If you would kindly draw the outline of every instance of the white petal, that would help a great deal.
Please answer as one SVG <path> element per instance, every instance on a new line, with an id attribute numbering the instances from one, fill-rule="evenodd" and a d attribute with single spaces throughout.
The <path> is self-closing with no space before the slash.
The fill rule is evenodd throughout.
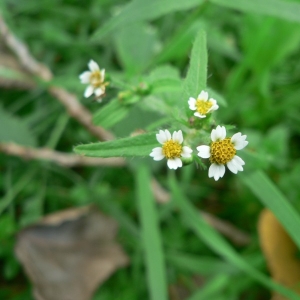
<path id="1" fill-rule="evenodd" d="M 216 104 L 211 105 L 213 106 L 208 110 L 208 113 L 216 110 L 220 107 L 215 103 Z"/>
<path id="2" fill-rule="evenodd" d="M 240 156 L 235 155 L 233 159 L 235 162 L 237 164 L 242 166 L 246 164 L 245 163 L 242 158 L 238 157 Z"/>
<path id="3" fill-rule="evenodd" d="M 162 148 L 161 147 L 158 147 L 154 148 L 150 154 L 151 158 L 152 156 L 154 160 L 157 161 L 162 160 L 164 157 L 162 150 Z"/>
<path id="4" fill-rule="evenodd" d="M 247 136 L 246 135 L 242 135 L 240 132 L 235 134 L 231 137 L 231 142 L 233 143 L 236 150 L 240 150 L 244 148 L 248 143 L 248 141 L 246 141 Z"/>
<path id="5" fill-rule="evenodd" d="M 187 146 L 184 146 L 182 149 L 182 151 L 181 156 L 186 158 L 190 158 L 191 156 L 191 152 L 192 154 L 193 150 Z"/>
<path id="6" fill-rule="evenodd" d="M 236 174 L 239 172 L 237 171 L 243 171 L 243 167 L 242 167 L 245 163 L 240 157 L 236 156 L 234 156 L 234 158 L 229 162 L 227 164 L 228 169 L 233 173 Z"/>
<path id="7" fill-rule="evenodd" d="M 91 71 L 90 73 L 90 71 L 86 71 L 84 72 L 79 76 L 81 83 L 86 84 L 90 82 Z"/>
<path id="8" fill-rule="evenodd" d="M 162 155 L 162 147 L 156 147 L 152 149 L 152 153 L 161 153 Z"/>
<path id="9" fill-rule="evenodd" d="M 175 132 L 177 131 L 174 131 L 172 136 L 172 140 L 178 142 L 180 145 L 183 141 L 183 137 L 182 132 L 180 129 L 179 131 Z"/>
<path id="10" fill-rule="evenodd" d="M 213 142 L 217 141 L 218 140 L 223 140 L 226 136 L 226 130 L 224 126 L 219 126 L 218 124 L 217 128 L 212 130 L 211 134 L 211 138 Z"/>
<path id="11" fill-rule="evenodd" d="M 221 179 L 224 175 L 225 173 L 225 169 L 226 170 L 224 165 L 219 165 L 219 176 Z"/>
<path id="12" fill-rule="evenodd" d="M 173 141 L 177 141 L 178 139 L 177 134 L 179 133 L 176 131 L 174 131 L 172 135 L 172 139 Z"/>
<path id="13" fill-rule="evenodd" d="M 198 151 L 198 156 L 202 158 L 209 158 L 211 154 L 210 151 L 210 147 L 205 145 L 201 145 L 203 146 L 199 146 L 196 148 L 199 152 Z"/>
<path id="14" fill-rule="evenodd" d="M 156 134 L 157 141 L 161 144 L 164 144 L 167 140 L 167 138 L 164 131 L 162 130 L 160 130 L 158 134 Z"/>
<path id="15" fill-rule="evenodd" d="M 105 77 L 105 69 L 102 69 L 101 72 L 102 81 L 104 81 Z"/>
<path id="16" fill-rule="evenodd" d="M 170 169 L 172 169 L 176 170 L 178 167 L 182 167 L 182 161 L 178 158 L 174 158 L 176 159 L 168 159 L 167 164 Z"/>
<path id="17" fill-rule="evenodd" d="M 223 177 L 225 173 L 225 166 L 223 165 L 219 165 L 214 163 L 210 166 L 209 171 L 209 177 L 215 177 L 213 178 L 217 181 L 218 179 Z"/>
<path id="18" fill-rule="evenodd" d="M 99 97 L 105 93 L 105 91 L 101 88 L 97 88 L 94 92 L 97 97 Z"/>
<path id="19" fill-rule="evenodd" d="M 84 97 L 88 98 L 89 97 L 93 94 L 94 89 L 93 86 L 89 85 L 86 89 L 84 93 Z"/>
<path id="20" fill-rule="evenodd" d="M 167 160 L 167 164 L 169 168 L 170 169 L 177 169 L 177 166 L 175 160 L 171 159 L 169 159 Z"/>
<path id="21" fill-rule="evenodd" d="M 171 133 L 167 130 L 163 131 L 165 132 L 165 134 L 167 141 L 170 140 L 171 140 Z"/>
<path id="22" fill-rule="evenodd" d="M 190 97 L 188 101 L 189 107 L 191 110 L 196 110 L 196 99 L 195 99 L 191 97 Z"/>
<path id="23" fill-rule="evenodd" d="M 217 101 L 215 99 L 211 98 L 209 100 L 210 103 L 211 101 L 212 105 L 216 105 L 217 103 Z"/>
<path id="24" fill-rule="evenodd" d="M 182 167 L 182 162 L 180 158 L 175 158 L 175 161 L 177 165 L 177 167 Z"/>
<path id="25" fill-rule="evenodd" d="M 200 118 L 206 118 L 206 115 L 203 115 L 198 112 L 194 113 L 194 115 Z"/>
<path id="26" fill-rule="evenodd" d="M 226 128 L 224 126 L 220 126 L 222 130 L 221 136 L 220 139 L 222 140 L 226 138 Z"/>
<path id="27" fill-rule="evenodd" d="M 198 95 L 197 99 L 207 101 L 208 97 L 208 93 L 203 90 L 202 90 L 200 94 Z"/>
<path id="28" fill-rule="evenodd" d="M 233 160 L 232 160 L 228 162 L 227 165 L 228 168 L 232 173 L 237 174 L 238 170 L 236 165 Z"/>
<path id="29" fill-rule="evenodd" d="M 96 71 L 100 69 L 98 64 L 93 60 L 90 60 L 90 62 L 88 64 L 89 69 L 93 72 L 94 71 Z"/>
<path id="30" fill-rule="evenodd" d="M 97 98 L 95 99 L 97 103 L 102 103 L 102 98 L 100 97 L 101 98 Z"/>

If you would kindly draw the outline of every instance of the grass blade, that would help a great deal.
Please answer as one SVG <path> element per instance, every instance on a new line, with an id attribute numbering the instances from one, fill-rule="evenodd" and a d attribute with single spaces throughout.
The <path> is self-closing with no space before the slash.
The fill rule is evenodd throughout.
<path id="1" fill-rule="evenodd" d="M 276 17 L 284 19 L 289 21 L 300 22 L 300 3 L 295 2 L 291 1 L 273 0 L 250 0 L 252 1 L 246 0 L 211 0 L 211 2 L 219 5 L 245 12 L 262 14 Z"/>
<path id="2" fill-rule="evenodd" d="M 211 280 L 204 286 L 202 287 L 190 297 L 189 296 L 188 300 L 215 299 L 212 297 L 214 297 L 221 293 L 220 291 L 230 284 L 230 280 L 232 280 L 232 279 L 224 274 L 222 274 L 217 276 Z"/>
<path id="3" fill-rule="evenodd" d="M 298 247 L 300 250 L 300 237 L 299 233 L 300 223 L 300 217 L 292 206 L 284 196 L 266 175 L 263 171 L 257 171 L 248 175 L 244 175 L 242 178 L 243 182 L 247 185 L 254 194 L 263 204 L 271 210 L 280 222 L 282 224 Z"/>
<path id="4" fill-rule="evenodd" d="M 148 280 L 148 285 L 150 293 L 150 299 L 155 300 L 167 300 L 167 287 L 165 266 L 161 239 L 158 224 L 158 215 L 155 206 L 155 201 L 152 194 L 150 186 L 151 178 L 149 171 L 146 166 L 140 165 L 137 171 L 136 176 L 137 193 L 136 195 L 141 225 L 142 243 L 143 241 Z"/>

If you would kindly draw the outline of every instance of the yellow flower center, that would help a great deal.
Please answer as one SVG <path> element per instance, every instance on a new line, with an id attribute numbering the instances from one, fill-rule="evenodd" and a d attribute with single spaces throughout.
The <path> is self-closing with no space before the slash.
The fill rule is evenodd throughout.
<path id="1" fill-rule="evenodd" d="M 210 101 L 197 100 L 195 106 L 196 104 L 196 108 L 197 112 L 201 114 L 202 115 L 203 115 L 207 114 L 209 110 L 213 105 L 214 104 Z"/>
<path id="2" fill-rule="evenodd" d="M 179 143 L 172 140 L 168 140 L 170 141 L 165 142 L 162 147 L 162 151 L 165 157 L 169 159 L 179 158 L 181 155 L 182 151 L 182 147 Z"/>
<path id="3" fill-rule="evenodd" d="M 103 85 L 103 79 L 100 71 L 98 70 L 94 71 L 93 71 L 90 76 L 90 81 L 91 85 L 95 88 L 100 87 Z"/>
<path id="4" fill-rule="evenodd" d="M 236 153 L 236 149 L 234 147 L 233 143 L 231 142 L 231 138 L 225 138 L 224 140 L 213 142 L 211 143 L 210 150 L 211 154 L 210 159 L 211 163 L 224 164 L 232 160 Z"/>

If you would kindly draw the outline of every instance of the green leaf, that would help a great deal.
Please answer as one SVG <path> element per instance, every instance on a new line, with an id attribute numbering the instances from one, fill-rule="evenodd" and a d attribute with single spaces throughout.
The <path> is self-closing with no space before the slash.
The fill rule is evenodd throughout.
<path id="1" fill-rule="evenodd" d="M 167 291 L 167 283 L 165 266 L 162 243 L 158 221 L 158 214 L 156 210 L 154 197 L 153 197 L 150 184 L 151 180 L 150 172 L 145 165 L 140 165 L 137 170 L 136 177 L 137 192 L 136 195 L 141 225 L 142 240 L 144 248 L 145 261 L 147 270 L 148 280 L 148 286 L 150 293 L 150 299 L 155 300 L 168 300 Z"/>
<path id="2" fill-rule="evenodd" d="M 115 34 L 115 40 L 117 55 L 123 67 L 127 72 L 132 74 L 137 73 L 144 69 L 149 63 L 157 51 L 158 39 L 157 35 L 157 31 L 152 27 L 150 25 L 138 22 L 124 26 Z"/>
<path id="3" fill-rule="evenodd" d="M 12 142 L 23 145 L 30 146 L 36 146 L 37 142 L 35 136 L 31 132 L 26 122 L 19 118 L 12 115 L 1 107 L 0 108 L 0 118 L 1 122 L 0 131 L 0 142 Z"/>
<path id="4" fill-rule="evenodd" d="M 117 99 L 112 99 L 108 104 L 103 107 L 100 108 L 93 116 L 93 122 L 95 125 L 105 127 L 103 128 L 108 129 L 110 128 L 114 125 L 119 122 L 127 116 L 129 109 L 129 107 L 124 105 Z"/>
<path id="5" fill-rule="evenodd" d="M 288 161 L 289 136 L 289 130 L 286 126 L 282 125 L 277 125 L 269 130 L 267 136 L 265 135 L 263 141 L 262 139 L 261 147 L 264 151 L 266 153 L 272 157 L 272 162 L 276 168 L 284 169 L 287 165 Z M 280 157 L 280 160 L 278 160 L 278 157 Z"/>
<path id="6" fill-rule="evenodd" d="M 200 20 L 199 16 L 202 9 L 201 5 L 199 8 L 193 12 L 181 26 L 169 39 L 165 46 L 152 63 L 153 65 L 158 63 L 167 62 L 174 60 L 183 61 L 186 57 L 187 54 L 190 50 L 190 46 L 193 41 L 195 36 L 199 30 L 204 28 L 203 20 Z"/>
<path id="7" fill-rule="evenodd" d="M 180 74 L 179 73 L 178 69 L 174 68 L 173 66 L 167 65 L 162 65 L 152 70 L 148 77 L 147 76 L 146 80 L 151 86 L 154 93 L 156 90 L 165 89 L 163 88 L 168 89 L 173 88 L 171 89 L 176 89 L 180 88 L 181 82 Z"/>
<path id="8" fill-rule="evenodd" d="M 183 1 L 171 0 L 154 0 L 150 1 L 146 0 L 134 0 L 125 6 L 121 13 L 111 19 L 97 30 L 92 37 L 92 41 L 101 40 L 103 36 L 104 36 L 119 28 L 122 28 L 124 25 L 140 21 L 148 20 L 152 20 L 172 12 L 179 11 L 187 10 L 202 4 L 205 0 L 187 0 Z"/>
<path id="9" fill-rule="evenodd" d="M 5 67 L 6 66 L 1 66 L 0 69 L 0 77 L 4 78 L 5 79 L 26 80 L 26 76 L 20 72 L 11 68 Z"/>
<path id="10" fill-rule="evenodd" d="M 280 18 L 291 21 L 300 22 L 300 3 L 295 2 L 291 1 L 275 0 L 250 0 L 252 1 L 246 0 L 210 0 L 212 3 L 230 8 L 244 12 L 254 13 L 268 15 Z"/>
<path id="11" fill-rule="evenodd" d="M 30 168 L 25 172 L 23 177 L 22 177 L 16 182 L 14 182 L 14 184 L 0 200 L 0 216 L 11 203 L 16 199 L 18 194 L 31 182 L 36 174 L 36 169 L 34 168 Z"/>
<path id="12" fill-rule="evenodd" d="M 207 276 L 211 276 L 215 274 L 226 273 L 227 275 L 231 275 L 236 273 L 236 269 L 226 262 L 225 262 L 219 258 L 214 257 L 210 256 L 198 256 L 189 254 L 174 252 L 168 252 L 166 256 L 168 263 L 174 266 L 182 272 L 189 272 L 194 274 L 198 274 Z"/>
<path id="13" fill-rule="evenodd" d="M 218 296 L 218 294 L 221 294 L 221 290 L 225 289 L 230 283 L 232 279 L 227 275 L 223 274 L 216 276 L 203 286 L 196 292 L 190 297 L 187 299 L 189 300 L 212 299 L 216 296 Z"/>
<path id="14" fill-rule="evenodd" d="M 195 209 L 190 203 L 181 189 L 179 183 L 176 181 L 173 173 L 170 173 L 169 184 L 173 198 L 177 207 L 178 207 L 188 227 L 190 227 L 203 242 L 214 251 L 240 270 L 270 289 L 276 291 L 285 296 L 289 299 L 298 300 L 300 299 L 300 297 L 290 290 L 277 284 L 263 274 L 258 271 L 239 255 L 229 243 L 214 229 L 202 218 L 198 210 Z M 299 223 L 295 229 L 300 228 Z"/>
<path id="15" fill-rule="evenodd" d="M 142 106 L 146 107 L 152 111 L 158 112 L 159 114 L 172 115 L 174 111 L 174 107 L 178 105 L 178 101 L 180 101 L 180 98 L 182 86 L 182 81 L 180 77 L 178 69 L 168 65 L 164 65 L 156 68 L 144 79 L 151 87 L 151 94 L 141 100 Z"/>
<path id="16" fill-rule="evenodd" d="M 132 137 L 128 137 L 115 140 L 111 141 L 95 143 L 88 144 L 76 146 L 74 149 L 75 153 L 95 157 L 124 157 L 145 156 L 149 156 L 153 148 L 160 146 L 156 139 L 155 133 L 147 133 Z"/>
<path id="17" fill-rule="evenodd" d="M 183 86 L 184 90 L 184 101 L 188 101 L 189 97 L 197 97 L 200 92 L 206 88 L 207 74 L 207 58 L 206 37 L 206 33 L 202 30 L 200 30 L 193 45 L 188 72 Z"/>
<path id="18" fill-rule="evenodd" d="M 270 179 L 261 171 L 251 173 L 250 175 L 245 175 L 241 177 L 243 182 L 248 186 L 255 196 L 267 207 L 272 211 L 279 221 L 287 231 L 300 250 L 300 237 L 299 233 L 300 223 L 300 216 L 280 191 Z"/>

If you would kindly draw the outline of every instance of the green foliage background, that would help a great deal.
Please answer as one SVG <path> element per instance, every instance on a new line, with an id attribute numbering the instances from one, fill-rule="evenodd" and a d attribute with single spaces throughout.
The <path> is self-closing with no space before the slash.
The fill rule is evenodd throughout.
<path id="1" fill-rule="evenodd" d="M 0 201 L 0 260 L 1 266 L 0 299 L 32 299 L 29 286 L 13 252 L 17 232 L 46 214 L 67 208 L 94 203 L 103 211 L 117 220 L 120 225 L 119 240 L 132 260 L 129 267 L 118 271 L 97 291 L 93 300 L 128 299 L 168 299 L 168 287 L 178 285 L 188 291 L 190 300 L 203 299 L 268 299 L 272 290 L 277 290 L 288 295 L 289 299 L 299 299 L 296 295 L 271 281 L 257 238 L 256 222 L 262 207 L 269 207 L 285 227 L 297 245 L 300 246 L 299 189 L 300 160 L 299 155 L 300 121 L 299 115 L 300 73 L 299 47 L 300 39 L 300 2 L 280 0 L 214 0 L 210 1 L 194 0 L 135 0 L 130 2 L 98 0 L 75 1 L 69 0 L 3 0 L 0 5 L 3 16 L 16 35 L 25 42 L 36 58 L 50 67 L 56 77 L 51 83 L 65 88 L 78 95 L 84 105 L 93 113 L 94 123 L 112 131 L 119 138 L 127 138 L 136 128 L 151 132 L 173 125 L 168 116 L 185 126 L 178 112 L 187 110 L 188 97 L 205 87 L 206 83 L 221 107 L 218 113 L 219 124 L 231 124 L 248 137 L 249 145 L 241 155 L 246 163 L 244 172 L 237 175 L 227 172 L 224 178 L 216 182 L 208 178 L 207 172 L 193 165 L 169 173 L 164 161 L 158 164 L 147 157 L 147 144 L 142 153 L 146 158 L 129 159 L 129 166 L 121 169 L 84 167 L 68 169 L 49 163 L 23 160 L 1 154 Z M 44 84 L 40 83 L 36 88 L 28 91 L 1 89 L 0 125 L 0 142 L 13 141 L 22 145 L 37 147 L 46 147 L 70 153 L 74 146 L 98 141 L 68 115 L 62 106 L 48 94 Z M 84 86 L 79 83 L 78 75 L 85 70 L 89 59 L 93 59 L 109 73 L 111 84 L 102 105 L 83 97 Z M 196 210 L 201 209 L 230 222 L 251 235 L 251 244 L 239 248 L 233 245 L 203 221 Z M 152 173 L 172 195 L 172 201 L 164 205 L 155 205 L 149 186 Z M 206 283 L 200 289 L 195 282 L 195 276 L 201 276 Z M 193 63 L 189 69 L 190 57 L 192 62 L 207 65 L 207 69 L 197 69 Z M 1 72 L 0 76 L 15 76 L 10 72 Z M 117 94 L 123 92 L 120 102 Z"/>

